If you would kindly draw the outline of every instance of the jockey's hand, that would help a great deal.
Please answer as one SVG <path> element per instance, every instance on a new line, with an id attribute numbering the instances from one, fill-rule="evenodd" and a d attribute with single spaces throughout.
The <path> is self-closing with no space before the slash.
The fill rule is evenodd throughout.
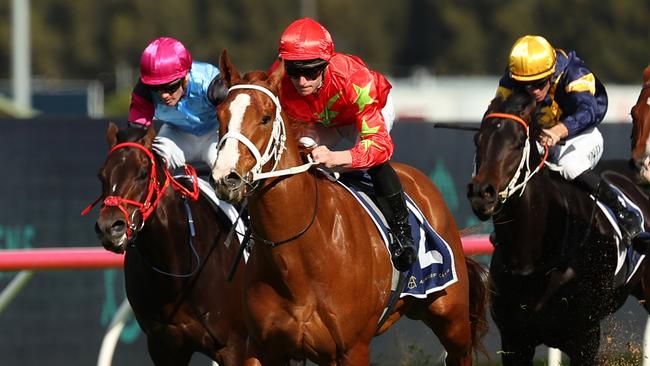
<path id="1" fill-rule="evenodd" d="M 321 164 L 330 169 L 337 168 L 346 168 L 351 167 L 352 161 L 351 155 L 348 150 L 342 151 L 331 151 L 327 146 L 321 145 L 314 148 L 311 152 L 312 157 L 314 161 Z"/>
<path id="2" fill-rule="evenodd" d="M 563 123 L 559 123 L 552 127 L 547 129 L 543 129 L 540 135 L 539 139 L 541 144 L 547 147 L 552 147 L 556 145 L 561 139 L 568 136 L 568 130 Z"/>

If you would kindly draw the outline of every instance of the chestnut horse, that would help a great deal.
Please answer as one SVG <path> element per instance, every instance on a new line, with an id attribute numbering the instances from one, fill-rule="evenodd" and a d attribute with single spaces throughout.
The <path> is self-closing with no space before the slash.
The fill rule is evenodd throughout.
<path id="1" fill-rule="evenodd" d="M 631 114 L 633 121 L 633 128 L 631 138 L 631 158 L 638 171 L 639 182 L 645 185 L 650 184 L 650 65 L 648 65 L 643 72 L 643 82 L 639 97 L 636 103 L 631 110 Z"/>
<path id="2" fill-rule="evenodd" d="M 624 276 L 615 283 L 614 276 L 618 257 L 626 252 L 619 253 L 615 229 L 593 199 L 579 188 L 545 166 L 545 157 L 538 149 L 536 143 L 541 128 L 534 122 L 535 100 L 526 93 L 512 93 L 507 99 L 495 98 L 476 136 L 475 175 L 468 187 L 468 197 L 474 212 L 482 221 L 492 218 L 497 240 L 490 267 L 491 312 L 501 335 L 503 365 L 532 365 L 535 348 L 540 343 L 560 349 L 570 357 L 572 365 L 595 365 L 600 339 L 600 320 L 620 308 L 630 293 L 643 298 L 639 284 L 644 271 L 642 262 L 631 278 Z M 614 161 L 601 164 L 601 175 L 622 190 L 641 210 L 644 217 L 650 217 L 650 203 L 646 195 L 634 182 L 634 175 L 627 162 Z"/>
<path id="3" fill-rule="evenodd" d="M 245 271 L 244 312 L 249 334 L 246 365 L 281 365 L 293 360 L 310 360 L 321 365 L 369 365 L 369 344 L 374 336 L 385 331 L 403 315 L 423 321 L 437 335 L 447 352 L 446 365 L 470 365 L 475 348 L 480 346 L 480 339 L 485 329 L 486 292 L 482 266 L 464 257 L 460 237 L 453 218 L 440 193 L 427 177 L 412 167 L 395 164 L 407 192 L 416 201 L 431 225 L 452 247 L 458 282 L 423 299 L 408 297 L 400 298 L 387 320 L 378 330 L 378 324 L 390 295 L 392 268 L 389 254 L 378 231 L 364 210 L 344 188 L 305 165 L 296 140 L 295 122 L 287 121 L 277 98 L 285 68 L 281 67 L 269 75 L 260 71 L 240 75 L 224 51 L 220 61 L 221 72 L 230 91 L 218 108 L 222 139 L 218 158 L 213 171 L 218 196 L 235 203 L 247 198 L 254 245 Z"/>
<path id="4" fill-rule="evenodd" d="M 227 283 L 226 277 L 237 251 L 239 241 L 235 238 L 228 249 L 224 244 L 232 223 L 225 214 L 214 209 L 210 201 L 199 192 L 196 185 L 181 184 L 171 177 L 160 157 L 150 150 L 156 132 L 151 128 L 146 132 L 139 128 L 118 129 L 112 122 L 107 131 L 110 152 L 98 175 L 102 185 L 102 204 L 95 228 L 103 246 L 108 250 L 119 253 L 125 252 L 124 269 L 126 293 L 139 325 L 146 334 L 149 353 L 155 365 L 179 366 L 188 364 L 194 351 L 202 353 L 223 365 L 242 365 L 247 335 L 241 311 L 241 302 L 243 283 L 243 264 L 240 264 L 233 282 Z"/>

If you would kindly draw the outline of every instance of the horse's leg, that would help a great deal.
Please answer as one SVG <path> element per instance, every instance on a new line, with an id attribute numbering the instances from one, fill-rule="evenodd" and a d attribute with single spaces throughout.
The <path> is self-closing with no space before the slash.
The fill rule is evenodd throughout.
<path id="1" fill-rule="evenodd" d="M 446 361 L 446 365 L 455 366 L 464 366 L 472 364 L 472 338 L 471 325 L 469 313 L 469 307 L 467 301 L 462 299 L 467 299 L 466 290 L 458 283 L 447 288 L 445 294 L 432 301 L 425 310 L 420 313 L 415 313 L 409 312 L 409 317 L 418 318 L 422 320 L 437 336 L 447 352 Z"/>
<path id="2" fill-rule="evenodd" d="M 535 352 L 535 346 L 524 339 L 519 332 L 513 332 L 501 331 L 502 344 L 502 348 L 500 352 L 503 366 L 532 366 Z"/>
<path id="3" fill-rule="evenodd" d="M 565 350 L 564 348 L 563 350 L 570 358 L 572 366 L 578 366 L 595 365 L 600 342 L 600 324 L 596 323 L 589 327 L 579 329 L 581 330 L 574 331 L 572 335 L 568 337 Z"/>
<path id="4" fill-rule="evenodd" d="M 369 343 L 361 342 L 349 349 L 337 363 L 338 365 L 343 366 L 365 366 L 369 365 L 370 360 L 369 351 Z"/>

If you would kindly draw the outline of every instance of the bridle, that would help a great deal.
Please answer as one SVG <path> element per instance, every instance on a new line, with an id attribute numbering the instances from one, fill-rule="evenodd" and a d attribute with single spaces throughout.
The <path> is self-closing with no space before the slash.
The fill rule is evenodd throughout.
<path id="1" fill-rule="evenodd" d="M 233 139 L 238 141 L 245 145 L 251 152 L 256 159 L 256 163 L 249 171 L 248 176 L 242 178 L 247 185 L 255 187 L 254 183 L 267 178 L 298 174 L 306 171 L 312 166 L 317 164 L 308 156 L 309 162 L 299 166 L 280 170 L 276 170 L 281 157 L 286 148 L 286 140 L 287 136 L 285 123 L 281 113 L 281 106 L 278 97 L 272 93 L 269 89 L 259 85 L 247 84 L 243 84 L 230 87 L 228 93 L 234 90 L 243 89 L 256 90 L 261 92 L 268 96 L 273 102 L 275 106 L 275 117 L 273 123 L 272 132 L 263 154 L 259 150 L 246 136 L 237 131 L 230 131 L 222 136 L 217 149 L 220 150 L 223 145 L 229 139 Z M 274 161 L 271 169 L 266 172 L 262 172 L 262 167 L 272 160 Z"/>
<path id="2" fill-rule="evenodd" d="M 483 122 L 490 118 L 500 118 L 516 122 L 522 126 L 523 126 L 526 132 L 526 137 L 524 146 L 519 164 L 512 178 L 504 190 L 498 193 L 499 200 L 502 204 L 517 191 L 521 191 L 519 196 L 523 195 L 524 190 L 528 182 L 544 165 L 548 156 L 549 151 L 548 147 L 545 147 L 545 151 L 541 161 L 534 170 L 531 171 L 530 166 L 530 153 L 531 149 L 529 129 L 529 125 L 524 119 L 517 115 L 508 113 L 489 113 L 483 118 Z M 516 183 L 519 181 L 521 173 L 524 169 L 525 166 L 525 173 L 521 183 Z"/>
<path id="3" fill-rule="evenodd" d="M 239 84 L 229 88 L 228 93 L 238 89 L 249 90 L 255 90 L 263 93 L 271 99 L 275 106 L 275 117 L 273 122 L 272 131 L 263 154 L 259 150 L 249 138 L 237 131 L 230 131 L 223 135 L 219 141 L 218 150 L 225 144 L 228 139 L 233 139 L 245 145 L 250 151 L 256 159 L 256 163 L 249 171 L 246 177 L 241 177 L 245 184 L 255 189 L 257 184 L 262 180 L 269 178 L 299 174 L 305 172 L 318 163 L 312 161 L 311 156 L 307 156 L 308 162 L 299 166 L 278 170 L 276 170 L 283 152 L 286 150 L 286 141 L 287 137 L 286 128 L 279 99 L 273 92 L 263 86 L 251 84 Z M 262 238 L 258 235 L 251 233 L 251 235 L 255 240 L 273 247 L 292 241 L 303 235 L 314 224 L 318 208 L 318 185 L 315 177 L 316 188 L 315 201 L 313 213 L 310 221 L 302 230 L 286 239 L 275 241 Z M 269 171 L 262 172 L 262 167 L 272 160 L 274 160 L 273 165 Z"/>
<path id="4" fill-rule="evenodd" d="M 132 233 L 140 231 L 148 218 L 156 208 L 162 197 L 166 189 L 171 185 L 173 189 L 180 193 L 182 196 L 187 197 L 194 201 L 198 199 L 199 193 L 197 173 L 191 165 L 185 165 L 185 174 L 191 177 L 192 183 L 192 191 L 189 190 L 173 178 L 168 169 L 164 169 L 164 182 L 159 182 L 157 172 L 157 167 L 156 160 L 153 154 L 149 149 L 138 143 L 132 142 L 125 142 L 117 144 L 111 148 L 108 154 L 109 156 L 117 150 L 125 148 L 135 148 L 144 152 L 149 159 L 151 165 L 146 196 L 143 202 L 130 199 L 121 196 L 111 195 L 105 197 L 102 203 L 102 207 L 117 207 L 122 213 L 127 224 L 127 240 L 132 241 L 134 237 Z M 82 215 L 86 215 L 104 196 L 100 195 L 97 199 L 82 211 Z M 140 213 L 141 217 L 140 225 L 136 225 L 135 220 L 136 211 Z M 135 206 L 133 212 L 129 216 L 127 209 L 128 205 Z"/>

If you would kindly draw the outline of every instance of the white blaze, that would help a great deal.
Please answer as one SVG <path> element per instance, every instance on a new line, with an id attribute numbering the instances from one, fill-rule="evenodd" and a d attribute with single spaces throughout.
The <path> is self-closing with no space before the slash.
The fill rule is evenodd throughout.
<path id="1" fill-rule="evenodd" d="M 223 177 L 227 176 L 236 166 L 239 159 L 238 140 L 234 139 L 228 139 L 223 145 L 220 150 L 213 171 L 213 177 L 216 182 Z M 246 94 L 238 94 L 228 107 L 231 114 L 227 132 L 241 132 L 241 127 L 246 108 L 250 105 L 250 96 Z"/>

